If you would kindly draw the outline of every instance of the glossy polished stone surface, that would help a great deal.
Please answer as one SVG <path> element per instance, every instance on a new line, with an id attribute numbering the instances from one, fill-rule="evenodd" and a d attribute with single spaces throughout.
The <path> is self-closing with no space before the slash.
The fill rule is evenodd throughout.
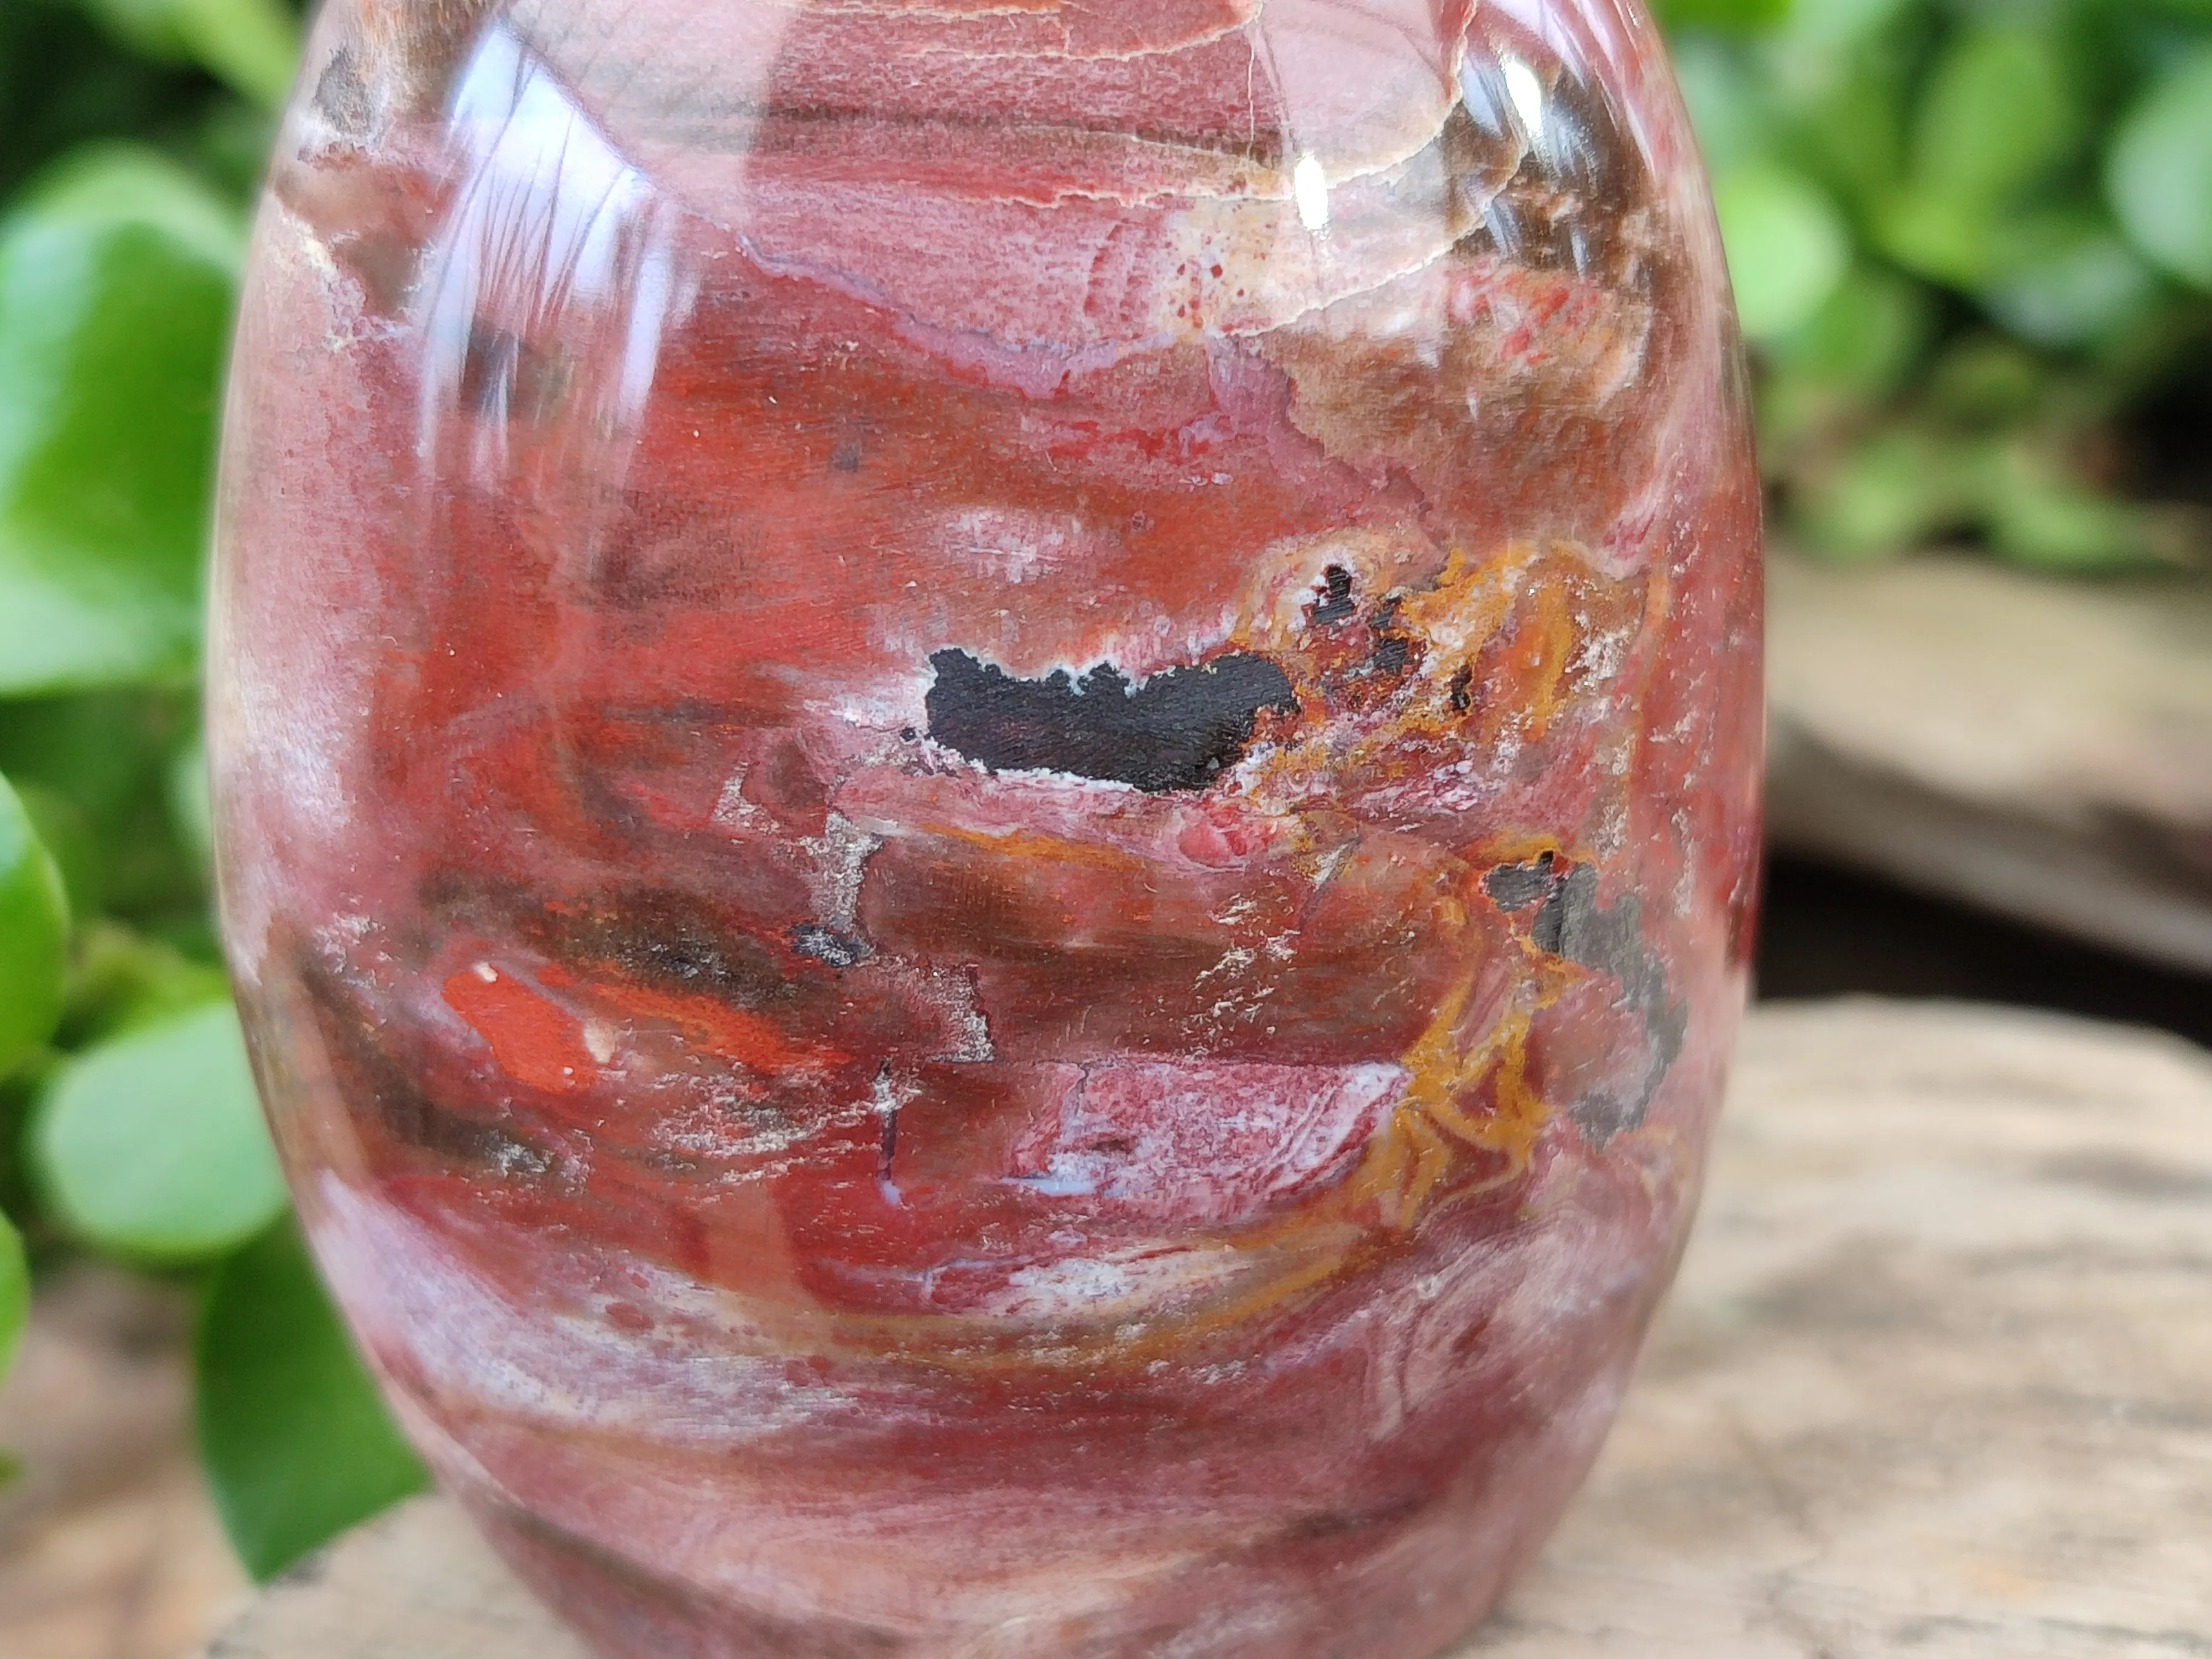
<path id="1" fill-rule="evenodd" d="M 1685 123 L 1648 21 L 1603 0 L 1434 3 L 778 3 L 774 0 L 333 0 L 319 27 L 261 217 L 236 351 L 218 537 L 213 706 L 225 927 L 272 1116 L 317 1253 L 410 1433 L 510 1560 L 611 1655 L 915 1659 L 1413 1659 L 1465 1628 L 1534 1550 L 1597 1447 L 1681 1239 L 1738 1007 L 1758 835 L 1758 497 L 1719 254 Z"/>

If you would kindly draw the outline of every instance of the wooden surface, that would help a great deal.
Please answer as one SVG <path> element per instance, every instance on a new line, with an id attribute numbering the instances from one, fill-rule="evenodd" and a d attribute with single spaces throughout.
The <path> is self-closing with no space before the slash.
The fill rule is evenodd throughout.
<path id="1" fill-rule="evenodd" d="M 1601 1465 L 1535 1571 L 1455 1659 L 2184 1659 L 2212 1654 L 2212 1058 L 2172 1039 L 2037 1015 L 1872 1001 L 1766 1008 L 1750 1022 L 1704 1213 L 1681 1277 Z M 582 1659 L 582 1650 L 527 1601 L 441 1499 L 421 1499 L 349 1538 L 265 1596 L 210 1650 L 220 1659 Z"/>
<path id="2" fill-rule="evenodd" d="M 190 1445 L 186 1343 L 191 1308 L 187 1290 L 84 1261 L 44 1278 L 24 1343 L 0 1393 L 0 1445 L 21 1468 L 0 1490 L 0 1659 L 176 1659 L 239 1611 L 250 1592 L 207 1498 Z"/>
<path id="3" fill-rule="evenodd" d="M 2168 964 L 2212 972 L 2212 581 L 2186 577 L 2063 581 L 1967 556 L 1923 556 L 1867 568 L 1823 568 L 1779 554 L 1770 559 L 1768 827 L 1777 844 L 1869 868 L 1912 888 L 1967 901 Z"/>

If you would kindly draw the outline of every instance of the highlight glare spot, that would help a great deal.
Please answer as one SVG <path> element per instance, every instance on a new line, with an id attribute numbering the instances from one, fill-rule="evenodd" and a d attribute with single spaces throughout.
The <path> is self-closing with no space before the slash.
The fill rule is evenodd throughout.
<path id="1" fill-rule="evenodd" d="M 1299 158 L 1292 171 L 1293 196 L 1303 224 L 1310 233 L 1326 230 L 1329 218 L 1328 179 L 1318 157 L 1310 153 Z"/>
<path id="2" fill-rule="evenodd" d="M 1516 58 L 1506 58 L 1501 66 L 1507 93 L 1527 137 L 1533 142 L 1541 131 L 1544 115 L 1544 89 L 1534 70 L 1528 64 Z"/>

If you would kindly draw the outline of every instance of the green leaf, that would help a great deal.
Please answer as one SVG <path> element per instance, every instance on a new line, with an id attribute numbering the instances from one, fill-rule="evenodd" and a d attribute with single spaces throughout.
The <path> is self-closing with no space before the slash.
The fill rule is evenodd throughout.
<path id="1" fill-rule="evenodd" d="M 0 696 L 187 677 L 197 650 L 200 560 L 208 508 L 216 389 L 242 242 L 236 216 L 204 185 L 150 150 L 105 145 L 79 155 L 15 204 L 0 226 Z"/>
<path id="2" fill-rule="evenodd" d="M 1800 329 L 1772 343 L 1771 356 L 1792 373 L 1868 400 L 1896 392 L 1920 359 L 1935 331 L 1929 290 L 1881 265 L 1869 263 L 1856 267 Z"/>
<path id="3" fill-rule="evenodd" d="M 223 1264 L 215 1277 L 201 1319 L 196 1347 L 198 1435 L 204 1464 L 230 1539 L 250 1572 L 265 1581 L 339 1533 L 428 1485 L 427 1472 L 398 1431 L 319 1283 L 294 1222 L 287 1218 Z"/>
<path id="4" fill-rule="evenodd" d="M 188 956 L 173 942 L 146 934 L 104 916 L 84 927 L 77 936 L 68 983 L 66 1007 L 58 1041 L 63 1047 L 82 1047 L 193 1012 L 228 996 L 228 980 L 221 967 Z"/>
<path id="5" fill-rule="evenodd" d="M 2157 296 L 2158 280 L 2127 245 L 2106 227 L 2085 216 L 2056 215 L 2020 226 L 2017 246 L 2003 262 L 2004 270 L 1981 296 L 1990 313 L 2014 332 L 2040 345 L 2059 348 L 2084 345 L 2113 337 L 2136 321 Z"/>
<path id="6" fill-rule="evenodd" d="M 1796 46 L 1830 47 L 1859 43 L 1887 28 L 1900 14 L 1911 9 L 1912 0 L 1805 0 L 1790 9 L 1785 33 Z"/>
<path id="7" fill-rule="evenodd" d="M 33 821 L 10 784 L 0 778 L 0 1077 L 12 1071 L 43 1043 L 57 1024 L 62 1010 L 69 921 L 67 898 L 59 870 L 33 828 Z"/>
<path id="8" fill-rule="evenodd" d="M 1749 69 L 1737 44 L 1706 33 L 1692 33 L 1673 43 L 1672 52 L 1676 78 L 1708 168 L 1718 173 L 1751 158 L 1765 145 L 1767 120 L 1760 78 Z"/>
<path id="9" fill-rule="evenodd" d="M 29 1131 L 33 1168 L 54 1209 L 70 1229 L 102 1248 L 133 1259 L 175 1263 L 218 1256 L 264 1229 L 286 1205 L 284 1183 L 258 1108 L 236 1013 L 225 1000 L 164 1018 L 99 1042 L 59 1066 L 40 1096 Z"/>
<path id="10" fill-rule="evenodd" d="M 211 866 L 213 854 L 212 802 L 204 743 L 198 736 L 175 753 L 167 778 L 169 815 L 181 843 L 204 868 Z"/>
<path id="11" fill-rule="evenodd" d="M 1975 289 L 1991 279 L 1998 265 L 2002 229 L 1995 215 L 1978 205 L 1966 209 L 1936 192 L 1909 187 L 1890 195 L 1872 216 L 1873 237 L 1882 252 L 1912 274 L 1954 288 Z"/>
<path id="12" fill-rule="evenodd" d="M 214 100 L 176 154 L 204 175 L 227 197 L 250 203 L 258 192 L 276 135 L 279 112 L 233 96 Z"/>
<path id="13" fill-rule="evenodd" d="M 1996 463 L 1997 477 L 1990 493 L 1988 536 L 1992 548 L 2010 561 L 2044 569 L 2071 573 L 2098 573 L 2148 567 L 2159 562 L 2151 526 L 2141 507 L 2084 487 L 2025 444 L 2008 445 Z"/>
<path id="14" fill-rule="evenodd" d="M 21 784 L 34 785 L 67 799 L 71 828 L 91 833 L 100 905 L 122 914 L 162 913 L 199 904 L 206 884 L 202 862 L 180 836 L 171 792 L 175 755 L 191 741 L 193 729 L 188 698 L 167 692 L 133 690 L 0 702 L 0 769 Z M 70 867 L 65 844 L 49 839 L 67 879 L 95 872 Z M 79 915 L 94 914 L 88 904 L 79 908 Z"/>
<path id="15" fill-rule="evenodd" d="M 0 767 L 13 778 L 36 781 L 67 797 L 98 825 L 118 823 L 138 811 L 149 790 L 158 788 L 176 746 L 191 734 L 183 699 L 145 691 L 106 691 L 0 702 Z"/>
<path id="16" fill-rule="evenodd" d="M 1667 28 L 1698 27 L 1747 32 L 1770 27 L 1788 17 L 1792 9 L 1792 0 L 1659 0 L 1654 10 Z"/>
<path id="17" fill-rule="evenodd" d="M 1927 405 L 1949 427 L 1993 430 L 2018 426 L 2039 413 L 2052 382 L 2047 362 L 2017 342 L 1993 334 L 1978 333 L 1954 339 L 1933 364 L 1925 380 Z"/>
<path id="18" fill-rule="evenodd" d="M 1769 96 L 1793 112 L 1791 155 L 1854 210 L 1863 216 L 1896 189 L 1905 170 L 1906 78 L 1901 57 L 1880 42 L 1826 43 L 1796 37 L 1771 43 L 1763 53 L 1781 82 Z"/>
<path id="19" fill-rule="evenodd" d="M 2057 41 L 2048 31 L 2009 23 L 1989 23 L 1961 28 L 1951 37 L 1932 69 L 1917 107 L 1911 177 L 1873 208 L 1873 228 L 1882 249 L 1908 270 L 1940 283 L 1972 290 L 1998 281 L 2039 248 L 2015 221 L 2026 194 L 2077 150 L 2087 124 Z"/>
<path id="20" fill-rule="evenodd" d="M 18 1218 L 26 1233 L 26 1249 L 31 1249 L 37 1234 L 52 1232 L 24 1164 L 27 1138 L 25 1129 L 38 1087 L 58 1059 L 51 1047 L 0 1081 L 0 1210 Z"/>
<path id="21" fill-rule="evenodd" d="M 2212 289 L 2212 46 L 2207 46 L 2148 89 L 2124 115 L 2113 138 L 2106 171 L 2106 192 L 2122 228 L 2134 246 L 2154 264 L 2200 289 Z"/>
<path id="22" fill-rule="evenodd" d="M 86 138 L 161 128 L 193 119 L 210 100 L 204 80 L 118 52 L 111 37 L 79 10 L 72 0 L 0 0 L 0 201 L 4 201 L 29 173 Z"/>
<path id="23" fill-rule="evenodd" d="M 269 107 L 281 103 L 289 88 L 300 50 L 299 26 L 295 15 L 275 0 L 84 0 L 87 8 L 122 41 L 151 58 L 198 63 L 242 94 Z"/>
<path id="24" fill-rule="evenodd" d="M 1914 130 L 1913 182 L 1917 190 L 1962 213 L 1984 214 L 2008 204 L 2066 157 L 2078 143 L 2085 122 L 2054 40 L 2046 32 L 2014 25 L 1990 24 L 1964 28 L 1954 35 L 1934 67 L 1918 104 Z"/>
<path id="25" fill-rule="evenodd" d="M 1837 434 L 1862 427 L 1905 384 L 1924 359 L 1937 324 L 1929 289 L 1876 262 L 1859 264 L 1802 327 L 1765 343 L 1755 410 L 1761 459 L 1772 477 L 1785 481 L 1802 471 L 1804 460 L 1830 453 Z"/>
<path id="26" fill-rule="evenodd" d="M 1978 501 L 1984 463 L 1975 449 L 1917 428 L 1897 427 L 1877 432 L 1832 467 L 1802 484 L 1795 504 L 1797 526 L 1813 550 L 1838 560 L 1869 561 L 1896 556 L 1926 541 L 1939 531 L 1957 527 L 1970 519 Z"/>
<path id="27" fill-rule="evenodd" d="M 0 1376 L 4 1376 L 27 1317 L 30 1297 L 29 1274 L 20 1235 L 4 1214 L 0 1216 Z"/>
<path id="28" fill-rule="evenodd" d="M 101 908 L 102 890 L 100 848 L 89 817 L 75 801 L 54 789 L 25 778 L 13 780 L 16 793 L 37 836 L 53 859 L 63 883 L 71 917 L 96 916 Z"/>
<path id="29" fill-rule="evenodd" d="M 1849 234 L 1836 208 L 1819 189 L 1802 177 L 1771 163 L 1754 162 L 1732 169 L 1716 183 L 1715 198 L 1741 324 L 1746 337 L 1759 341 L 1785 334 L 1806 324 L 1841 282 L 1850 260 Z"/>

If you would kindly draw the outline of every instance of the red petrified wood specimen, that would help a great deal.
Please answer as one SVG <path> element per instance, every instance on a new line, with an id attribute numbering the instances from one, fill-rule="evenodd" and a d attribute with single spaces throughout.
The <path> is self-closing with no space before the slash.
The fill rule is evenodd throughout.
<path id="1" fill-rule="evenodd" d="M 226 923 L 272 1115 L 322 1264 L 412 1435 L 514 1562 L 611 1655 L 914 1659 L 1411 1659 L 1449 1640 L 1533 1552 L 1595 1450 L 1680 1240 L 1740 995 L 1758 763 L 1757 501 L 1718 251 L 1682 116 L 1648 21 L 1617 0 L 331 0 L 279 149 L 241 321 L 220 532 L 215 708 Z"/>

